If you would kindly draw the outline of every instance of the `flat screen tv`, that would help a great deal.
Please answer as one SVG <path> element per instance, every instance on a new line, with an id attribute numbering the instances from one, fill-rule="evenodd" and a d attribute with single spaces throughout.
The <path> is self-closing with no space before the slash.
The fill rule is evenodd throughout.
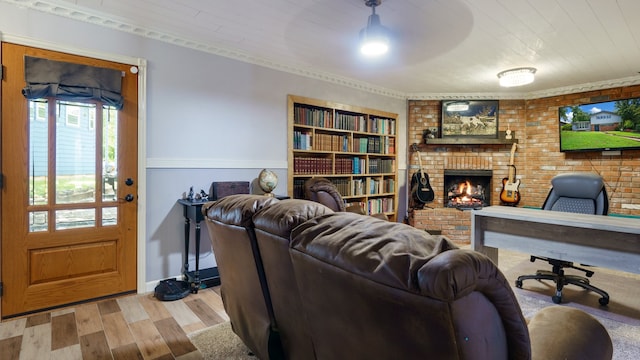
<path id="1" fill-rule="evenodd" d="M 560 146 L 560 152 L 581 151 L 602 151 L 617 150 L 640 149 L 640 98 L 604 102 L 562 107 L 559 108 Z"/>

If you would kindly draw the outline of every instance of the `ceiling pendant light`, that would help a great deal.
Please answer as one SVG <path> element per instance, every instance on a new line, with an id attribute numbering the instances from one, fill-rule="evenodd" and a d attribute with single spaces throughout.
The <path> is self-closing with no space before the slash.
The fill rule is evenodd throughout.
<path id="1" fill-rule="evenodd" d="M 362 54 L 369 56 L 377 56 L 385 54 L 389 48 L 389 32 L 387 28 L 381 25 L 379 16 L 375 12 L 375 7 L 381 4 L 381 0 L 365 0 L 365 5 L 372 8 L 372 14 L 369 16 L 367 26 L 360 31 L 360 50 Z"/>
<path id="2" fill-rule="evenodd" d="M 516 68 L 503 71 L 497 74 L 499 80 L 500 86 L 505 87 L 511 87 L 520 86 L 532 83 L 534 80 L 536 69 L 532 67 L 523 67 L 521 68 Z"/>

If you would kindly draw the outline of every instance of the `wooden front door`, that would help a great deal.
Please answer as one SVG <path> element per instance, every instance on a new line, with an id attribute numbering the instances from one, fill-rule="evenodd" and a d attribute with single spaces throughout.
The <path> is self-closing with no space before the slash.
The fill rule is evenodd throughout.
<path id="1" fill-rule="evenodd" d="M 4 69 L 2 84 L 1 151 L 2 187 L 0 195 L 1 207 L 1 276 L 3 287 L 0 316 L 5 317 L 136 290 L 137 234 L 137 76 L 131 72 L 129 65 L 2 42 L 2 62 Z M 123 70 L 122 91 L 125 106 L 120 110 L 97 101 L 66 101 L 56 98 L 28 100 L 20 92 L 25 85 L 24 55 L 53 60 Z"/>

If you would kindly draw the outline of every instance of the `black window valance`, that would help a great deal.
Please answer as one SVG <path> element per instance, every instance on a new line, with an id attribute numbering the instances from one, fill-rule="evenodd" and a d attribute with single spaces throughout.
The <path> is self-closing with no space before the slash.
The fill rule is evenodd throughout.
<path id="1" fill-rule="evenodd" d="M 122 72 L 118 70 L 51 60 L 40 58 L 25 56 L 25 79 L 28 85 L 21 91 L 27 99 L 35 99 L 47 97 L 56 97 L 64 100 L 73 101 L 99 100 L 118 109 L 123 107 L 123 98 L 121 94 L 122 80 Z"/>

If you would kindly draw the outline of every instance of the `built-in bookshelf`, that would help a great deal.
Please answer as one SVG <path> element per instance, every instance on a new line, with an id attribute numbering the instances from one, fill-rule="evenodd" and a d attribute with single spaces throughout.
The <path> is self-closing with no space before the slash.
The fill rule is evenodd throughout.
<path id="1" fill-rule="evenodd" d="M 385 213 L 394 222 L 397 218 L 398 184 L 397 179 L 396 126 L 397 114 L 292 95 L 288 95 L 288 186 L 289 196 L 293 198 L 304 198 L 304 184 L 306 180 L 318 176 L 327 178 L 337 186 L 347 206 L 359 205 L 367 214 Z"/>

